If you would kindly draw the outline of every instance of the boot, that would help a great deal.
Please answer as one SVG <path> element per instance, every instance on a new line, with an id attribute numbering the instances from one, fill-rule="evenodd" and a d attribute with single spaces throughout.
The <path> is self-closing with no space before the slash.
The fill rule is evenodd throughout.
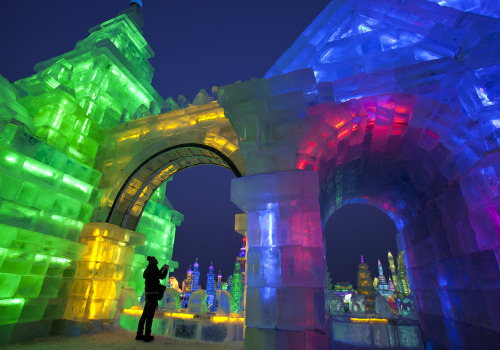
<path id="1" fill-rule="evenodd" d="M 137 332 L 137 334 L 135 340 L 142 340 L 144 339 L 144 335 L 141 333 Z"/>
<path id="2" fill-rule="evenodd" d="M 145 335 L 143 339 L 144 342 L 150 342 L 154 340 L 154 336 L 150 335 Z"/>

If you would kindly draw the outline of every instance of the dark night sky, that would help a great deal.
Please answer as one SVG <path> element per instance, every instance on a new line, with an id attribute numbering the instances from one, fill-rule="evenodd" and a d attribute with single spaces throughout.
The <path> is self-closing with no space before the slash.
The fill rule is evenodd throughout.
<path id="1" fill-rule="evenodd" d="M 202 87 L 210 93 L 212 85 L 220 86 L 255 77 L 262 77 L 278 58 L 294 41 L 327 4 L 329 0 L 271 0 L 238 1 L 230 0 L 202 1 L 160 1 L 144 0 L 145 37 L 157 55 L 150 61 L 155 68 L 153 85 L 164 98 L 181 94 L 191 100 Z M 128 6 L 128 0 L 85 1 L 81 0 L 25 0 L 3 2 L 0 14 L 0 73 L 12 82 L 35 73 L 31 68 L 37 63 L 72 50 L 77 41 L 86 37 L 90 28 L 111 18 Z M 201 165 L 181 172 L 167 186 L 167 194 L 174 207 L 185 215 L 185 221 L 178 230 L 174 250 L 174 260 L 180 261 L 180 269 L 174 274 L 181 282 L 188 266 L 198 257 L 203 278 L 208 270 L 208 264 L 213 261 L 216 271 L 221 268 L 224 281 L 232 271 L 242 236 L 234 232 L 234 214 L 240 211 L 230 201 L 230 180 L 235 177 L 228 169 Z M 396 252 L 395 238 L 396 230 L 391 220 L 376 209 L 364 206 L 350 205 L 337 212 L 327 223 L 325 232 L 328 264 L 334 281 L 350 281 L 355 284 L 359 256 L 362 252 L 371 267 L 373 277 L 376 270 L 376 257 L 382 257 L 385 268 L 387 249 Z"/>

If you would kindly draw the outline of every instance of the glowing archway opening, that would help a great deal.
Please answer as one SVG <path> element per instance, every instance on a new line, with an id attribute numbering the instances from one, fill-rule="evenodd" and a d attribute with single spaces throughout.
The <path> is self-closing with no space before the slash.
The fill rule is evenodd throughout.
<path id="1" fill-rule="evenodd" d="M 183 144 L 167 148 L 153 155 L 147 159 L 129 176 L 120 190 L 118 195 L 114 201 L 106 221 L 124 228 L 134 230 L 136 227 L 146 204 L 150 197 L 162 182 L 172 175 L 179 171 L 193 166 L 206 164 L 209 165 L 218 165 L 230 169 L 238 177 L 243 176 L 236 166 L 228 157 L 218 150 L 210 146 L 199 144 Z"/>

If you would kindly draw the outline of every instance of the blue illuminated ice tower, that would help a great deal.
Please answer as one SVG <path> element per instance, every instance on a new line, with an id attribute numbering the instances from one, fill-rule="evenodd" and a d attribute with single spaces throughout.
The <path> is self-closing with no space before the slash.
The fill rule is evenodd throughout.
<path id="1" fill-rule="evenodd" d="M 220 270 L 219 271 L 219 275 L 218 273 L 217 278 L 216 291 L 221 290 L 222 282 L 222 275 Z"/>
<path id="2" fill-rule="evenodd" d="M 199 267 L 198 258 L 196 258 L 196 262 L 194 264 L 194 271 L 192 272 L 193 276 L 192 289 L 193 292 L 197 291 L 199 288 L 199 275 L 200 277 Z"/>
<path id="3" fill-rule="evenodd" d="M 207 310 L 211 311 L 215 311 L 215 298 L 216 292 L 215 279 L 215 275 L 213 271 L 213 267 L 212 262 L 209 268 L 209 273 L 207 273 L 207 283 L 206 287 L 207 297 Z"/>

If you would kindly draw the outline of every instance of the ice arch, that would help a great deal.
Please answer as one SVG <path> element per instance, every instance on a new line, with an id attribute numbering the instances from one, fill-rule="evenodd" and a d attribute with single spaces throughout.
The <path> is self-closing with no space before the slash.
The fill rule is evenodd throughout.
<path id="1" fill-rule="evenodd" d="M 322 190 L 320 196 L 323 222 L 337 207 L 356 199 L 375 205 L 388 213 L 399 229 L 403 228 L 411 217 L 420 211 L 427 201 L 443 191 L 448 184 L 465 172 L 477 161 L 478 157 L 466 158 L 468 149 L 464 142 L 467 121 L 460 123 L 461 112 L 428 97 L 402 93 L 391 93 L 354 100 L 341 104 L 322 104 L 309 108 L 308 117 L 313 123 L 301 140 L 297 160 L 297 168 L 318 171 Z"/>
<path id="2" fill-rule="evenodd" d="M 40 319 L 48 297 L 52 298 L 47 320 L 63 318 L 64 304 L 69 300 L 65 319 L 105 319 L 112 315 L 117 287 L 122 281 L 122 263 L 129 263 L 134 246 L 144 243 L 145 236 L 131 231 L 145 201 L 171 164 L 173 171 L 212 161 L 246 175 L 232 181 L 232 200 L 248 214 L 248 270 L 246 329 L 247 348 L 325 349 L 323 222 L 341 204 L 358 199 L 385 209 L 394 219 L 400 231 L 398 243 L 407 250 L 410 281 L 420 303 L 420 316 L 426 337 L 447 348 L 488 348 L 497 343 L 500 326 L 498 296 L 500 290 L 499 166 L 499 23 L 492 1 L 444 1 L 445 7 L 425 0 L 332 1 L 263 78 L 225 86 L 212 98 L 201 92 L 193 106 L 172 111 L 171 101 L 164 101 L 151 86 L 153 71 L 147 60 L 153 55 L 130 11 L 91 30 L 91 35 L 77 44 L 76 50 L 37 65 L 37 75 L 12 84 L 0 80 L 8 106 L 6 115 L 36 130 L 48 143 L 31 144 L 19 127 L 11 123 L 3 129 L 2 175 L 9 179 L 2 200 L 3 222 L 24 246 L 28 236 L 32 246 L 23 248 L 28 264 L 35 264 L 34 252 L 57 243 L 57 255 L 35 263 L 39 276 L 33 280 L 30 271 L 8 270 L 13 287 L 3 294 L 12 313 L 5 328 L 20 320 L 19 335 Z M 38 298 L 46 264 L 71 264 L 67 276 L 74 276 L 83 248 L 73 242 L 79 239 L 96 247 L 92 262 L 114 262 L 117 275 L 82 276 L 86 283 L 74 282 L 80 292 L 70 295 L 67 287 L 58 292 L 63 272 L 49 284 L 46 297 Z M 12 296 L 21 280 L 32 287 L 18 289 L 21 302 Z M 99 291 L 91 303 L 86 305 L 89 291 Z M 7 241 L 7 248 L 16 250 L 20 243 Z M 23 190 L 33 194 L 21 197 L 21 180 Z M 161 108 L 172 112 L 158 114 Z M 49 239 L 54 234 L 63 240 Z"/>
<path id="3" fill-rule="evenodd" d="M 494 297 L 499 285 L 498 248 L 500 244 L 496 198 L 498 191 L 498 155 L 495 148 L 496 132 L 486 120 L 484 124 L 449 103 L 420 94 L 399 92 L 386 93 L 343 102 L 320 102 L 322 84 L 316 83 L 312 70 L 306 69 L 264 79 L 224 87 L 219 101 L 240 136 L 240 148 L 249 166 L 246 177 L 233 180 L 232 199 L 248 216 L 248 272 L 247 301 L 255 307 L 247 311 L 247 340 L 249 344 L 265 334 L 280 347 L 279 333 L 288 340 L 287 332 L 304 331 L 305 342 L 319 342 L 322 327 L 321 314 L 324 263 L 321 227 L 331 213 L 344 204 L 357 201 L 377 206 L 393 219 L 399 231 L 397 241 L 400 249 L 406 249 L 410 283 L 420 304 L 421 318 L 426 338 L 448 347 L 491 344 L 498 336 L 497 308 Z M 291 299 L 302 306 L 300 316 L 284 311 Z M 469 337 L 470 331 L 482 336 Z"/>
<path id="4" fill-rule="evenodd" d="M 300 143 L 297 168 L 317 170 L 320 180 L 320 203 L 323 222 L 344 203 L 361 202 L 373 205 L 381 209 L 393 219 L 399 231 L 397 240 L 399 249 L 406 249 L 410 283 L 420 304 L 423 327 L 428 336 L 450 344 L 470 341 L 465 332 L 481 332 L 486 339 L 492 340 L 496 337 L 495 330 L 496 309 L 492 296 L 498 285 L 498 251 L 499 237 L 497 205 L 494 198 L 498 190 L 498 152 L 480 156 L 471 151 L 468 138 L 474 139 L 475 123 L 466 117 L 462 112 L 428 97 L 402 93 L 393 93 L 368 97 L 338 105 L 321 105 L 309 108 L 309 116 L 315 120 Z M 449 339 L 443 339 L 442 334 L 447 334 Z"/>
<path id="5" fill-rule="evenodd" d="M 124 228 L 134 230 L 149 198 L 162 182 L 175 173 L 191 166 L 210 164 L 225 167 L 233 171 L 237 177 L 245 174 L 245 162 L 237 145 L 237 136 L 222 110 L 215 101 L 205 105 L 189 107 L 181 111 L 174 111 L 137 120 L 111 129 L 107 144 L 102 149 L 100 166 L 102 167 L 103 177 L 100 185 L 105 188 L 99 211 L 95 216 L 96 221 L 102 220 Z"/>

